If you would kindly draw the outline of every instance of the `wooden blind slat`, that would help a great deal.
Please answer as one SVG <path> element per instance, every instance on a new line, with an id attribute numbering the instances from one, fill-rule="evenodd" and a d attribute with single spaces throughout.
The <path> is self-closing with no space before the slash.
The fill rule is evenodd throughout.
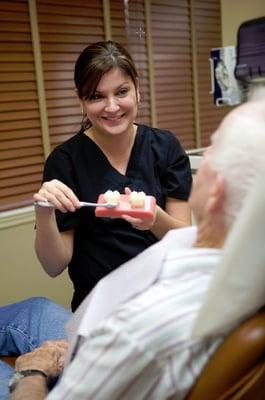
<path id="1" fill-rule="evenodd" d="M 16 91 L 12 92 L 3 91 L 0 96 L 4 98 L 6 103 L 7 102 L 29 100 L 33 100 L 37 99 L 37 95 L 36 91 L 29 91 L 25 92 L 21 91 L 21 92 Z"/>
<path id="2" fill-rule="evenodd" d="M 16 193 L 16 191 L 13 189 L 22 185 L 25 186 L 25 184 L 31 184 L 33 181 L 35 186 L 36 182 L 41 182 L 42 178 L 42 172 L 38 173 L 33 173 L 29 175 L 25 175 L 21 177 L 17 177 L 5 179 L 1 179 L 0 184 L 0 189 L 4 189 L 6 190 L 1 192 L 2 197 L 5 192 L 5 196 L 10 195 Z M 18 192 L 21 192 L 20 189 Z"/>
<path id="3" fill-rule="evenodd" d="M 42 163 L 42 167 L 43 165 L 44 158 L 42 156 L 38 155 L 29 157 L 21 158 L 15 158 L 11 160 L 10 159 L 1 161 L 0 164 L 0 170 L 16 168 L 17 167 L 23 167 L 23 171 L 24 169 L 25 164 L 30 165 L 34 165 L 38 163 Z"/>
<path id="4" fill-rule="evenodd" d="M 102 25 L 100 24 L 96 26 L 87 25 L 81 26 L 83 25 L 61 25 L 57 26 L 56 24 L 52 25 L 41 23 L 40 28 L 40 33 L 45 34 L 43 39 L 43 40 L 47 39 L 50 40 L 50 39 L 46 34 L 60 34 L 60 36 L 64 34 L 66 35 L 64 40 L 67 40 L 68 37 L 71 42 L 71 37 L 74 35 L 82 35 L 97 36 L 101 35 L 103 37 L 104 33 L 104 29 Z M 89 36 L 87 39 L 88 39 L 89 42 Z"/>
<path id="5" fill-rule="evenodd" d="M 42 23 L 46 23 L 62 25 L 85 25 L 88 23 L 87 18 L 83 16 L 78 17 L 74 17 L 61 15 L 41 14 L 40 12 L 39 16 L 40 14 L 39 22 Z M 92 19 L 90 19 L 90 26 L 99 26 L 102 21 L 100 17 L 97 13 L 94 13 L 94 15 Z M 90 18 L 91 16 L 91 11 L 90 13 Z"/>
<path id="6" fill-rule="evenodd" d="M 27 157 L 33 155 L 38 155 L 42 153 L 42 147 L 40 146 L 33 146 L 35 147 L 27 148 L 22 148 L 10 149 L 6 151 L 1 151 L 1 161 L 6 160 L 17 158 Z"/>
<path id="7" fill-rule="evenodd" d="M 7 169 L 0 169 L 0 178 L 1 180 L 17 178 L 18 180 L 23 179 L 23 176 L 28 176 L 33 175 L 37 173 L 41 173 L 42 175 L 43 167 L 43 159 L 42 159 L 36 164 L 31 164 L 26 166 L 22 169 L 19 167 L 15 167 Z"/>
<path id="8" fill-rule="evenodd" d="M 8 21 L 12 22 L 17 21 L 18 23 L 28 21 L 28 17 L 27 12 L 23 13 L 24 12 L 17 12 L 15 11 L 13 12 L 1 10 L 0 19 L 0 21 Z"/>
<path id="9" fill-rule="evenodd" d="M 1 73 L 0 76 L 0 82 L 22 82 L 35 81 L 35 76 L 34 72 L 11 72 L 7 73 Z"/>
<path id="10" fill-rule="evenodd" d="M 18 25 L 16 22 L 5 22 L 0 19 L 0 32 L 5 33 L 21 32 L 25 32 L 29 33 L 30 26 L 29 23 L 24 23 L 20 22 Z"/>
<path id="11" fill-rule="evenodd" d="M 0 143 L 0 150 L 15 149 L 23 148 L 23 147 L 27 148 L 36 147 L 38 146 L 40 149 L 42 145 L 41 139 L 39 138 L 24 138 L 22 139 L 2 141 Z"/>
<path id="12" fill-rule="evenodd" d="M 35 128 L 40 128 L 40 123 L 39 119 L 29 119 L 31 120 L 27 120 L 19 121 L 20 122 L 14 121 L 2 122 L 0 126 L 0 132 L 2 131 L 19 129 L 23 129 L 30 128 L 28 129 Z"/>
<path id="13" fill-rule="evenodd" d="M 32 110 L 13 111 L 4 113 L 0 113 L 0 122 L 7 121 L 9 122 L 13 121 L 17 121 L 28 120 L 39 118 L 39 114 L 38 110 Z"/>
<path id="14" fill-rule="evenodd" d="M 24 129 L 26 130 L 21 129 L 17 129 L 13 131 L 12 130 L 6 131 L 2 131 L 0 135 L 0 141 L 10 140 L 17 139 L 19 140 L 25 138 L 34 138 L 38 137 L 41 138 L 41 131 L 34 128 L 32 129 Z"/>
<path id="15" fill-rule="evenodd" d="M 21 194 L 26 194 L 30 191 L 33 194 L 39 186 L 39 184 L 37 183 L 41 180 L 38 179 L 38 182 L 32 182 L 26 182 L 26 184 L 17 185 L 12 187 L 5 188 L 1 188 L 0 195 L 1 197 L 5 198 L 8 196 L 16 196 Z"/>
<path id="16" fill-rule="evenodd" d="M 38 6 L 44 5 L 45 7 L 49 5 L 52 6 L 57 5 L 67 7 L 82 7 L 83 9 L 84 5 L 84 0 L 75 0 L 73 4 L 73 1 L 71 0 L 38 0 Z M 101 8 L 102 6 L 102 1 L 100 0 L 94 0 L 89 2 L 89 6 L 91 9 L 96 8 Z"/>
<path id="17" fill-rule="evenodd" d="M 3 112 L 7 112 L 11 110 L 37 110 L 38 108 L 38 102 L 36 101 L 28 101 L 12 102 L 11 101 L 4 103 L 0 103 L 0 113 Z"/>
<path id="18" fill-rule="evenodd" d="M 38 6 L 38 11 L 41 15 L 42 16 L 41 20 L 43 20 L 43 17 L 48 15 L 59 16 L 59 18 L 67 17 L 69 16 L 80 17 L 84 18 L 83 17 L 87 12 L 87 7 L 76 7 L 75 3 L 73 3 L 67 7 L 63 4 L 61 6 L 54 4 L 49 4 L 48 8 L 46 4 L 42 5 L 40 2 Z M 100 18 L 102 17 L 102 13 L 100 8 L 96 8 L 89 8 L 90 16 L 96 16 Z M 69 20 L 67 19 L 69 18 L 64 18 L 64 23 Z M 53 20 L 50 21 L 53 22 Z"/>

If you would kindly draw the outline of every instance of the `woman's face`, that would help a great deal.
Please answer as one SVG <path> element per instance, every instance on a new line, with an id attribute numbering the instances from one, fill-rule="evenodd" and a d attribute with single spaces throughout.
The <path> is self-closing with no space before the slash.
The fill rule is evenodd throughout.
<path id="1" fill-rule="evenodd" d="M 138 90 L 136 91 L 133 83 L 130 77 L 126 75 L 118 68 L 114 68 L 103 75 L 96 89 L 94 97 L 93 99 L 82 101 L 83 108 L 86 113 L 88 118 L 91 123 L 93 130 L 100 134 L 111 135 L 119 135 L 125 133 L 130 132 L 137 113 L 137 106 L 139 98 Z"/>

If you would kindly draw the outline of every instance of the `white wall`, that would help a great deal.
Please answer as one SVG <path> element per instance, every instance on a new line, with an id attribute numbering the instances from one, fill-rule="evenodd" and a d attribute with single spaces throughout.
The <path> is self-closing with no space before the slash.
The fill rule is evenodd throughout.
<path id="1" fill-rule="evenodd" d="M 33 296 L 45 296 L 69 308 L 73 291 L 71 282 L 68 276 L 67 272 L 56 278 L 52 278 L 47 275 L 42 268 L 37 259 L 34 250 L 34 239 L 35 235 L 34 228 L 34 220 L 30 222 L 23 223 L 17 226 L 12 226 L 0 230 L 1 256 L 0 305 L 11 303 L 17 301 Z"/>

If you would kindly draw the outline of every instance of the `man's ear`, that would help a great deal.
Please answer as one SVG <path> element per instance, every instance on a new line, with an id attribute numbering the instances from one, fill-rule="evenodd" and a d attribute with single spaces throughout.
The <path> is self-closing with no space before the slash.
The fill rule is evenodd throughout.
<path id="1" fill-rule="evenodd" d="M 209 198 L 207 202 L 207 209 L 210 214 L 216 213 L 222 211 L 223 209 L 224 202 L 225 198 L 225 182 L 223 177 L 221 174 L 217 174 L 213 183 L 212 187 L 210 191 Z"/>
<path id="2" fill-rule="evenodd" d="M 80 105 L 80 108 L 82 111 L 83 107 L 83 101 L 79 96 L 78 88 L 77 90 L 75 87 L 75 94 L 78 100 Z"/>

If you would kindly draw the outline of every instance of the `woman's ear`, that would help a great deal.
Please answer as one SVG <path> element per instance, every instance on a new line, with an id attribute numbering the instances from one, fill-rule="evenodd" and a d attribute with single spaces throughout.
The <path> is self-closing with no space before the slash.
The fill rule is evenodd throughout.
<path id="1" fill-rule="evenodd" d="M 84 106 L 84 102 L 83 101 L 79 99 L 80 110 L 83 117 L 85 115 Z"/>
<path id="2" fill-rule="evenodd" d="M 141 100 L 141 98 L 139 86 L 139 80 L 137 77 L 136 82 L 136 89 L 135 87 L 136 93 L 137 103 L 139 106 L 139 104 Z"/>
<path id="3" fill-rule="evenodd" d="M 78 89 L 75 89 L 75 93 L 79 102 L 81 113 L 83 116 L 84 104 L 83 106 L 83 101 L 79 96 L 79 94 Z"/>
<path id="4" fill-rule="evenodd" d="M 225 182 L 223 176 L 220 174 L 216 174 L 216 176 L 209 194 L 209 197 L 207 203 L 207 209 L 208 213 L 212 214 L 217 213 L 223 210 L 224 203 L 225 199 Z"/>
<path id="5" fill-rule="evenodd" d="M 139 89 L 137 89 L 137 98 L 138 102 L 137 102 L 139 106 L 140 100 L 141 102 L 141 97 Z"/>

